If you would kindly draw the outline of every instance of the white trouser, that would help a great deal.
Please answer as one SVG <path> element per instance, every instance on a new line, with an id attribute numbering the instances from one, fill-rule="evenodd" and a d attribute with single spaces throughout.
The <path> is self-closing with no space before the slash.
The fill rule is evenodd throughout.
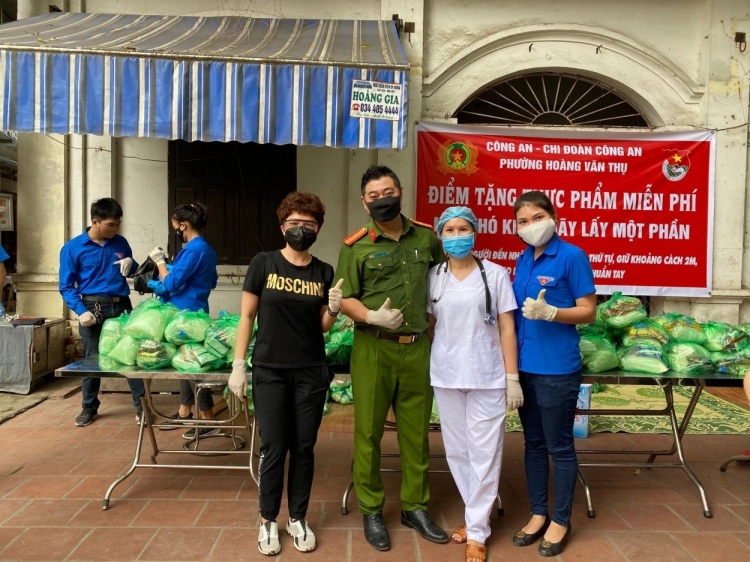
<path id="1" fill-rule="evenodd" d="M 501 467 L 506 417 L 506 389 L 473 389 L 469 390 L 436 388 L 434 392 L 439 410 L 441 428 L 448 464 L 465 505 L 466 537 L 484 544 L 490 533 L 490 516 L 498 491 Z"/>

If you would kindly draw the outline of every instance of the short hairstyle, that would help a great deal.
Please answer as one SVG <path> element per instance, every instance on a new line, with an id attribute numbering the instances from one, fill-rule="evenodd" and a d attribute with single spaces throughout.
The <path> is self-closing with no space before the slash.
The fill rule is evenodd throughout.
<path id="1" fill-rule="evenodd" d="M 544 210 L 554 218 L 557 216 L 556 212 L 552 203 L 546 194 L 541 191 L 530 191 L 521 195 L 516 201 L 514 205 L 514 215 L 517 215 L 522 206 L 535 206 Z"/>
<path id="2" fill-rule="evenodd" d="M 390 177 L 397 188 L 401 189 L 401 184 L 399 178 L 391 169 L 386 166 L 380 165 L 373 165 L 368 168 L 362 176 L 361 185 L 361 193 L 364 197 L 366 185 L 371 181 L 380 179 L 384 177 Z"/>
<path id="3" fill-rule="evenodd" d="M 91 204 L 90 211 L 90 216 L 91 220 L 103 221 L 109 219 L 120 219 L 123 215 L 123 211 L 119 203 L 114 198 L 103 198 L 95 201 Z"/>
<path id="4" fill-rule="evenodd" d="M 179 222 L 188 222 L 196 230 L 200 232 L 204 229 L 207 224 L 209 215 L 208 213 L 208 209 L 203 203 L 196 201 L 188 205 L 179 205 L 173 210 L 172 217 L 175 220 Z"/>
<path id="5" fill-rule="evenodd" d="M 311 193 L 299 192 L 295 191 L 286 195 L 277 210 L 278 219 L 281 225 L 292 213 L 297 213 L 312 216 L 320 227 L 324 224 L 325 207 L 317 195 Z"/>

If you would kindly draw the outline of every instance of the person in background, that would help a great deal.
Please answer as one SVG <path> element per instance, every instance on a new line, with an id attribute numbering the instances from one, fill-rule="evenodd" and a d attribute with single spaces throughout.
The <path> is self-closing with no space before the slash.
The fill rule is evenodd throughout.
<path id="1" fill-rule="evenodd" d="M 2 297 L 3 291 L 5 284 L 7 273 L 4 262 L 9 259 L 9 256 L 2 246 L 0 246 L 0 308 L 4 309 L 2 301 Z"/>
<path id="2" fill-rule="evenodd" d="M 502 459 L 506 414 L 524 403 L 519 380 L 514 312 L 517 307 L 510 280 L 504 268 L 489 261 L 481 261 L 471 253 L 476 237 L 477 219 L 469 207 L 450 207 L 443 212 L 437 223 L 437 231 L 448 257 L 446 262 L 432 268 L 429 275 L 428 330 L 432 344 L 430 363 L 430 377 L 438 407 L 447 462 L 465 505 L 465 523 L 452 534 L 452 541 L 466 544 L 465 556 L 466 562 L 484 562 L 487 557 L 485 543 L 490 534 L 490 516 L 498 491 Z"/>
<path id="3" fill-rule="evenodd" d="M 316 538 L 306 519 L 314 473 L 314 449 L 331 380 L 326 362 L 324 335 L 334 324 L 339 313 L 341 300 L 340 283 L 332 288 L 333 267 L 308 253 L 324 223 L 325 209 L 317 195 L 293 191 L 282 200 L 277 213 L 286 244 L 282 250 L 258 253 L 250 263 L 243 287 L 240 324 L 238 328 L 233 368 L 228 385 L 231 391 L 243 401 L 246 395 L 246 356 L 256 315 L 259 323 L 252 358 L 253 402 L 260 429 L 261 445 L 259 500 L 261 520 L 257 547 L 262 554 L 272 556 L 281 552 L 277 520 L 284 490 L 284 470 L 287 452 L 289 456 L 287 495 L 289 517 L 285 530 L 293 537 L 294 547 L 301 552 L 310 552 L 316 548 Z"/>
<path id="4" fill-rule="evenodd" d="M 132 310 L 129 294 L 130 290 L 126 280 L 139 267 L 132 257 L 132 251 L 126 239 L 118 234 L 123 214 L 121 206 L 113 198 L 103 198 L 94 202 L 90 209 L 91 224 L 85 232 L 67 242 L 60 252 L 59 290 L 68 308 L 79 316 L 79 333 L 83 343 L 85 356 L 90 357 L 98 354 L 98 346 L 103 322 L 109 318 L 114 318 Z M 89 425 L 98 417 L 100 378 L 83 378 L 82 383 L 82 411 L 75 421 L 76 426 L 83 427 Z M 139 379 L 127 379 L 136 412 L 136 421 L 140 423 L 142 408 L 140 399 L 145 393 L 143 381 Z"/>
<path id="5" fill-rule="evenodd" d="M 160 282 L 149 281 L 149 285 L 163 301 L 173 304 L 180 310 L 202 311 L 209 313 L 209 295 L 216 286 L 218 281 L 217 266 L 217 254 L 204 238 L 204 233 L 208 220 L 208 210 L 206 206 L 197 201 L 189 205 L 178 205 L 173 211 L 171 218 L 171 225 L 178 240 L 184 244 L 171 266 L 167 268 L 164 249 L 156 246 L 148 255 L 159 268 Z M 179 411 L 170 417 L 177 420 L 193 419 L 192 407 L 195 403 L 195 395 L 192 381 L 180 379 L 180 404 Z M 201 392 L 199 396 L 199 418 L 204 419 L 215 419 L 213 396 L 208 392 Z M 200 428 L 200 437 L 219 433 L 220 429 Z M 195 437 L 195 429 L 191 429 L 183 434 L 183 438 L 192 441 Z"/>
<path id="6" fill-rule="evenodd" d="M 515 312 L 519 354 L 519 370 L 524 402 L 519 412 L 525 439 L 525 465 L 528 493 L 531 506 L 531 520 L 514 535 L 513 543 L 518 546 L 528 546 L 544 535 L 538 550 L 542 556 L 551 557 L 561 553 L 571 532 L 570 521 L 578 468 L 573 433 L 575 410 L 581 382 L 581 363 L 577 325 L 594 321 L 596 311 L 596 297 L 593 273 L 588 257 L 581 249 L 560 239 L 556 233 L 557 215 L 550 200 L 542 191 L 530 191 L 519 197 L 514 206 L 518 235 L 528 246 L 518 259 L 513 287 L 517 303 L 523 307 Z M 554 507 L 551 518 L 548 512 L 549 456 L 554 464 Z"/>
<path id="7" fill-rule="evenodd" d="M 371 219 L 367 225 L 344 240 L 339 256 L 336 278 L 344 279 L 342 311 L 355 322 L 354 343 L 351 359 L 351 375 L 354 395 L 355 421 L 353 478 L 367 542 L 375 549 L 383 551 L 390 549 L 390 537 L 383 518 L 385 495 L 380 469 L 382 440 L 386 418 L 392 406 L 395 415 L 402 470 L 401 501 L 401 524 L 414 530 L 426 540 L 437 543 L 448 543 L 448 535 L 429 516 L 429 422 L 433 399 L 429 370 L 430 344 L 427 336 L 427 282 L 429 268 L 444 261 L 443 251 L 431 226 L 408 219 L 401 214 L 402 190 L 398 176 L 386 166 L 372 166 L 364 173 L 361 183 L 362 204 Z"/>

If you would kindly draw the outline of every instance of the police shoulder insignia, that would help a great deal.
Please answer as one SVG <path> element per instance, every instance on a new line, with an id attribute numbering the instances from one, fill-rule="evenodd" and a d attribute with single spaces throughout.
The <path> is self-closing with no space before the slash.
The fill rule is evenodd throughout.
<path id="1" fill-rule="evenodd" d="M 413 224 L 427 228 L 431 230 L 433 230 L 433 226 L 426 223 L 421 222 L 414 219 L 409 219 L 412 224 Z"/>
<path id="2" fill-rule="evenodd" d="M 354 233 L 345 238 L 343 242 L 347 245 L 350 246 L 362 238 L 367 232 L 367 228 L 363 227 Z"/>

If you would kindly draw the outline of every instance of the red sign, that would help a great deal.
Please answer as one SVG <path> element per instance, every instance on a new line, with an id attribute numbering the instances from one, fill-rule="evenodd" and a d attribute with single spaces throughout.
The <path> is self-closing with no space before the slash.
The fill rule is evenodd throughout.
<path id="1" fill-rule="evenodd" d="M 628 132 L 512 131 L 490 127 L 420 123 L 417 128 L 417 219 L 434 225 L 445 208 L 461 204 L 472 208 L 479 222 L 474 254 L 505 266 L 512 276 L 519 253 L 527 246 L 516 236 L 513 205 L 522 192 L 542 190 L 551 198 L 558 215 L 558 235 L 587 252 L 593 269 L 598 293 L 608 294 L 618 290 L 632 295 L 710 296 L 712 264 L 714 153 L 714 133 L 710 131 L 669 133 Z"/>

